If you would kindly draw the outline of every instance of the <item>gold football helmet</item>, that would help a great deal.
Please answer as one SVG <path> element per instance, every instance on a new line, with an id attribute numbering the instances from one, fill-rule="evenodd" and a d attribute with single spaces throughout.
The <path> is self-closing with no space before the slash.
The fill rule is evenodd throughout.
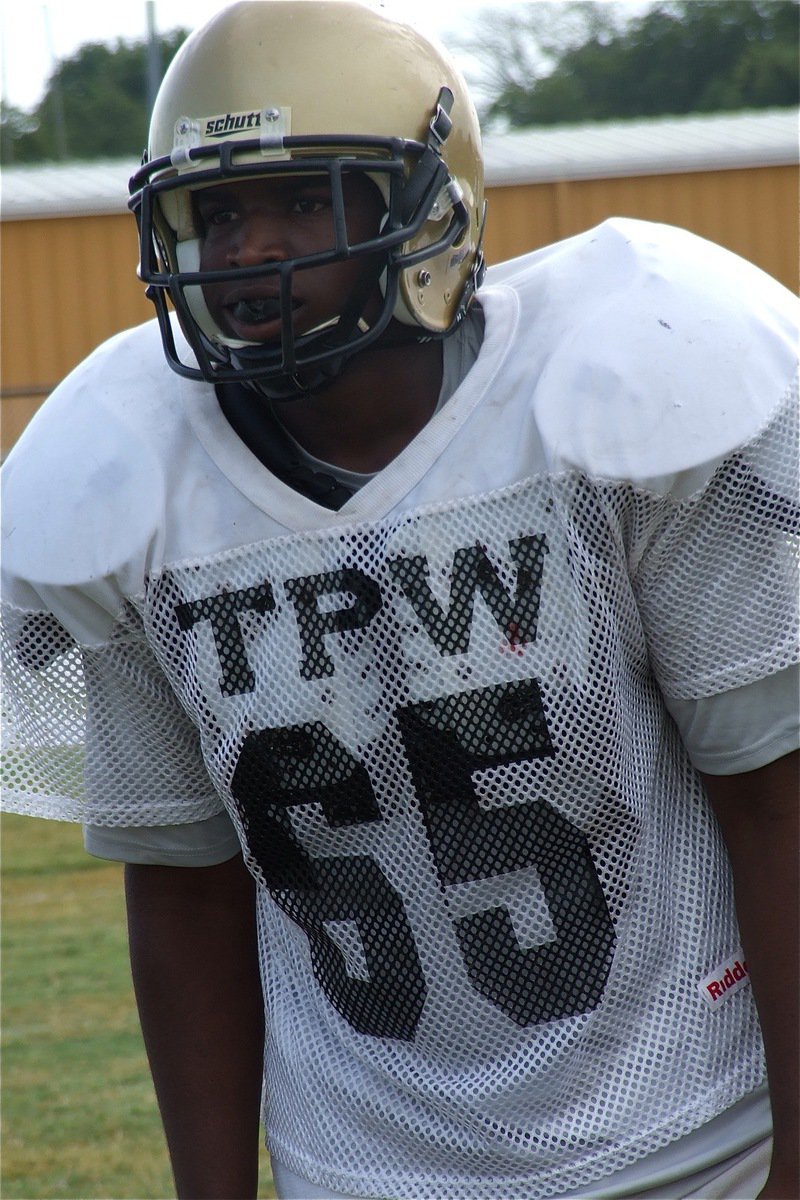
<path id="1" fill-rule="evenodd" d="M 418 329 L 420 337 L 445 336 L 461 321 L 482 275 L 483 173 L 477 117 L 462 76 L 445 51 L 415 30 L 364 4 L 347 0 L 255 0 L 228 6 L 187 39 L 168 69 L 155 102 L 144 164 L 132 179 L 130 204 L 140 227 L 141 276 L 157 311 L 168 360 L 176 371 L 193 379 L 254 381 L 269 395 L 285 397 L 306 392 L 336 375 L 350 355 L 375 342 L 393 318 Z M 218 328 L 203 300 L 203 287 L 215 276 L 200 270 L 201 231 L 191 193 L 227 180 L 288 174 L 328 175 L 331 188 L 335 242 L 326 253 L 227 272 L 226 278 L 279 277 L 282 308 L 280 345 L 235 341 Z M 365 294 L 343 296 L 339 316 L 321 328 L 296 335 L 292 327 L 292 280 L 296 271 L 361 256 L 380 263 L 375 281 L 384 297 L 380 316 L 369 324 L 364 320 Z M 341 179 L 351 172 L 366 174 L 380 189 L 387 210 L 378 235 L 354 246 L 348 240 Z M 196 365 L 179 358 L 169 318 L 168 297 L 196 359 Z"/>

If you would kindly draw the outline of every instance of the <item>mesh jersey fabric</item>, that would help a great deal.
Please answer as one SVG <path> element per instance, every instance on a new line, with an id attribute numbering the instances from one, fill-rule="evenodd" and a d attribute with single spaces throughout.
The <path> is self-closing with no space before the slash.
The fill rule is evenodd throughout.
<path id="1" fill-rule="evenodd" d="M 619 220 L 499 270 L 484 295 L 487 337 L 470 377 L 410 446 L 338 513 L 328 513 L 269 478 L 227 434 L 208 389 L 168 378 L 152 328 L 116 340 L 83 367 L 31 426 L 9 464 L 16 525 L 6 561 L 10 691 L 29 730 L 8 757 L 22 807 L 113 825 L 202 819 L 226 802 L 257 880 L 269 1037 L 265 1115 L 271 1148 L 292 1171 L 337 1191 L 465 1199 L 550 1197 L 622 1168 L 727 1109 L 764 1079 L 759 1030 L 747 986 L 709 1008 L 699 985 L 740 953 L 726 859 L 694 770 L 662 702 L 741 688 L 795 662 L 796 461 L 792 303 L 778 285 L 720 250 L 678 232 Z M 91 466 L 63 458 L 54 430 L 80 439 L 97 425 Z M 42 543 L 25 536 L 41 523 L 41 481 L 57 478 L 59 499 Z M 72 795 L 61 809 L 48 798 L 56 770 L 68 775 Z M 37 748 L 46 776 L 30 783 Z M 98 512 L 102 481 L 115 494 Z"/>
<path id="2" fill-rule="evenodd" d="M 798 747 L 798 735 L 800 682 L 797 665 L 742 688 L 694 700 L 668 700 L 668 708 L 684 739 L 692 744 L 692 762 L 700 769 L 724 774 L 752 770 Z M 203 865 L 224 861 L 239 849 L 238 836 L 222 814 L 186 825 L 131 827 L 84 827 L 85 849 L 99 857 L 126 862 Z M 459 387 L 476 360 L 483 338 L 484 323 L 481 309 L 476 304 L 452 336 L 443 341 L 443 379 L 437 411 Z M 355 491 L 371 480 L 376 473 L 360 474 L 310 456 L 298 443 L 291 439 L 302 462 L 314 471 L 323 472 Z"/>
<path id="3" fill-rule="evenodd" d="M 680 1197 L 708 1200 L 713 1196 L 730 1200 L 753 1200 L 760 1192 L 768 1172 L 772 1147 L 769 1101 L 764 1090 L 751 1095 L 693 1133 L 621 1171 L 586 1185 L 577 1192 L 559 1193 L 559 1200 L 676 1200 Z M 274 1184 L 280 1200 L 345 1200 L 345 1194 L 315 1185 L 291 1172 L 273 1155 L 271 1161 Z M 734 1186 L 716 1187 L 716 1181 L 721 1177 L 726 1183 L 732 1170 L 735 1174 Z M 730 1146 L 729 1153 L 721 1157 L 719 1152 L 720 1144 Z"/>
<path id="4" fill-rule="evenodd" d="M 732 774 L 756 769 L 797 749 L 800 744 L 798 701 L 800 694 L 800 672 L 796 665 L 747 686 L 706 699 L 691 701 L 671 701 L 668 707 L 685 743 L 687 735 L 693 742 L 692 762 L 698 769 L 714 774 Z M 206 866 L 225 862 L 239 852 L 241 842 L 225 810 L 210 818 L 178 825 L 146 826 L 84 826 L 84 846 L 93 856 L 118 862 L 158 865 Z"/>
<path id="5" fill-rule="evenodd" d="M 84 845 L 88 852 L 99 857 L 125 862 L 154 863 L 161 865 L 209 865 L 227 860 L 239 847 L 238 837 L 223 813 L 190 824 L 158 826 L 84 826 Z M 442 383 L 436 407 L 437 412 L 460 385 L 477 357 L 483 339 L 484 319 L 479 306 L 475 305 L 453 334 L 442 343 Z M 326 473 L 353 492 L 374 478 L 375 472 L 368 474 L 349 471 L 311 456 L 292 438 L 301 462 L 314 471 Z"/>

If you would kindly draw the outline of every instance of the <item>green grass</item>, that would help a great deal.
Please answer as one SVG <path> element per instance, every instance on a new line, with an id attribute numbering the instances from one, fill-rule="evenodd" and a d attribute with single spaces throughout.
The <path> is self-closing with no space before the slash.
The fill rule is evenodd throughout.
<path id="1" fill-rule="evenodd" d="M 3 1128 L 0 1194 L 4 1200 L 163 1200 L 175 1194 L 156 1105 L 136 1016 L 127 956 L 121 867 L 93 859 L 83 851 L 80 829 L 60 823 L 38 821 L 6 814 L 2 818 L 2 1002 L 3 1060 L 2 1083 Z M 274 1197 L 268 1159 L 264 1152 L 261 1196 Z"/>

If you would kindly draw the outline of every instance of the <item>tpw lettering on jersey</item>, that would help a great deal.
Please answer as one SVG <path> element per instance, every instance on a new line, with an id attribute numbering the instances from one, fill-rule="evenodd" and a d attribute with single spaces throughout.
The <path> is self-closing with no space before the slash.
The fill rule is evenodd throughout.
<path id="1" fill-rule="evenodd" d="M 509 555 L 516 567 L 516 582 L 508 588 L 481 544 L 455 549 L 449 579 L 449 601 L 444 607 L 431 588 L 429 560 L 424 555 L 394 558 L 386 563 L 393 581 L 402 591 L 440 654 L 451 656 L 469 651 L 476 598 L 479 594 L 509 646 L 517 650 L 536 639 L 544 559 L 548 551 L 544 534 L 519 537 L 508 542 Z M 337 667 L 325 639 L 364 630 L 384 605 L 379 582 L 357 568 L 346 568 L 284 580 L 284 592 L 294 608 L 300 644 L 300 678 L 309 681 L 333 676 Z M 259 585 L 178 604 L 175 610 L 180 629 L 187 632 L 205 620 L 210 623 L 222 673 L 218 682 L 223 695 L 230 697 L 254 691 L 256 684 L 240 622 L 245 612 L 272 613 L 277 609 L 272 588 L 267 581 Z"/>
<path id="2" fill-rule="evenodd" d="M 254 611 L 265 614 L 275 610 L 275 600 L 270 585 L 266 582 L 258 586 L 232 591 L 225 591 L 210 597 L 178 604 L 175 610 L 180 629 L 186 632 L 200 622 L 209 621 L 213 630 L 214 643 L 222 672 L 219 682 L 221 693 L 229 697 L 253 691 L 255 684 L 255 675 L 250 669 L 239 619 L 244 612 Z"/>
<path id="3" fill-rule="evenodd" d="M 335 665 L 323 642 L 326 635 L 364 629 L 382 606 L 381 590 L 375 580 L 355 568 L 345 568 L 337 571 L 287 580 L 284 585 L 287 594 L 294 603 L 302 648 L 300 671 L 303 679 L 308 681 L 334 675 Z M 353 597 L 353 602 L 344 607 L 332 608 L 324 612 L 320 607 L 320 600 L 327 596 L 340 596 L 348 593 Z"/>
<path id="4" fill-rule="evenodd" d="M 428 561 L 423 555 L 391 560 L 388 565 L 393 577 L 413 607 L 424 629 L 441 653 L 449 656 L 466 653 L 469 649 L 475 601 L 478 592 L 509 643 L 517 647 L 534 641 L 536 637 L 544 560 L 547 550 L 546 539 L 544 534 L 513 539 L 509 543 L 510 554 L 517 567 L 516 587 L 513 594 L 507 590 L 483 547 L 478 545 L 459 548 L 454 552 L 448 608 L 444 609 L 431 588 Z"/>

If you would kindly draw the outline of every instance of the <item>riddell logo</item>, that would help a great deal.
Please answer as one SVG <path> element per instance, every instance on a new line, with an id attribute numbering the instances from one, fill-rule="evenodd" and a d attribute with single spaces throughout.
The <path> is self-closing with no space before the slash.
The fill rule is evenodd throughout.
<path id="1" fill-rule="evenodd" d="M 251 111 L 238 113 L 228 113 L 205 119 L 205 136 L 209 138 L 220 138 L 242 131 L 261 128 L 261 115 L 259 111 Z"/>
<path id="2" fill-rule="evenodd" d="M 747 964 L 743 958 L 740 950 L 736 955 L 723 962 L 708 976 L 698 984 L 698 989 L 709 1007 L 716 1008 L 744 986 L 749 984 L 749 972 Z"/>

